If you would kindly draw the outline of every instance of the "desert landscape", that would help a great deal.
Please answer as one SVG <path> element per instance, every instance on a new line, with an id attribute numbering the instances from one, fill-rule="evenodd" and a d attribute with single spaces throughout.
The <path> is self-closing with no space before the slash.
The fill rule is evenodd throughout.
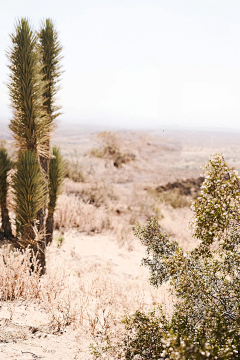
<path id="1" fill-rule="evenodd" d="M 60 126 L 51 141 L 60 148 L 65 160 L 66 176 L 55 214 L 54 242 L 47 248 L 47 273 L 40 278 L 37 272 L 30 276 L 26 270 L 30 260 L 28 253 L 15 256 L 7 251 L 10 245 L 6 239 L 1 240 L 0 258 L 1 284 L 0 321 L 0 359 L 50 359 L 62 360 L 82 359 L 86 360 L 100 358 L 95 349 L 102 345 L 109 335 L 118 340 L 122 327 L 121 320 L 125 314 L 130 314 L 138 309 L 147 310 L 161 303 L 166 313 L 170 315 L 175 300 L 168 290 L 168 284 L 155 288 L 148 283 L 149 271 L 140 264 L 146 249 L 133 234 L 133 228 L 136 223 L 145 224 L 151 217 L 155 216 L 163 229 L 186 250 L 192 249 L 197 243 L 191 236 L 188 226 L 192 216 L 191 201 L 196 198 L 201 186 L 201 166 L 206 164 L 211 154 L 222 152 L 228 165 L 240 170 L 239 145 L 239 136 L 237 132 L 182 130 L 165 129 L 160 131 L 98 130 L 90 127 L 77 125 Z M 6 128 L 2 127 L 1 138 L 6 141 L 6 146 L 11 154 L 12 141 Z M 114 358 L 107 354 L 105 358 Z"/>

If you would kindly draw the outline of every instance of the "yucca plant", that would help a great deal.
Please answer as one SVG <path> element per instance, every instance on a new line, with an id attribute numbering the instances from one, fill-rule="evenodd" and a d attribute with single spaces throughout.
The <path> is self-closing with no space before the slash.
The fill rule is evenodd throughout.
<path id="1" fill-rule="evenodd" d="M 49 124 L 51 128 L 54 127 L 55 123 L 54 121 L 59 114 L 60 107 L 55 105 L 55 98 L 57 93 L 59 89 L 58 83 L 61 75 L 62 74 L 60 62 L 62 58 L 61 54 L 62 48 L 58 40 L 58 32 L 55 30 L 54 25 L 51 19 L 47 19 L 42 22 L 41 28 L 39 34 L 39 38 L 41 57 L 42 69 L 42 73 L 43 77 L 47 84 L 45 88 L 44 95 L 44 101 L 43 105 L 47 115 Z M 41 166 L 45 174 L 47 180 L 48 180 L 49 164 L 49 157 L 40 156 L 40 160 Z M 45 222 L 46 216 L 46 206 L 40 210 L 38 216 L 40 229 L 44 229 Z M 50 153 L 50 135 L 45 142 L 45 147 L 48 153 Z"/>
<path id="2" fill-rule="evenodd" d="M 55 119 L 59 116 L 60 106 L 55 105 L 56 95 L 60 88 L 58 84 L 62 73 L 60 61 L 61 62 L 62 57 L 61 55 L 62 47 L 58 40 L 58 34 L 51 19 L 47 19 L 42 24 L 39 34 L 42 70 L 43 77 L 47 84 L 45 88 L 44 97 L 44 107 L 47 113 L 48 119 L 52 125 Z"/>
<path id="3" fill-rule="evenodd" d="M 19 164 L 17 164 L 17 171 L 15 175 L 13 184 L 15 191 L 15 196 L 16 200 L 15 205 L 17 232 L 18 237 L 20 237 L 21 242 L 25 241 L 36 251 L 36 242 L 38 235 L 37 229 L 35 221 L 37 212 L 46 205 L 47 199 L 47 191 L 40 191 L 39 185 L 42 184 L 43 179 L 40 167 L 40 157 L 48 157 L 49 153 L 45 143 L 48 140 L 51 127 L 43 105 L 47 82 L 43 78 L 40 48 L 38 42 L 38 36 L 33 30 L 26 18 L 23 18 L 16 22 L 14 34 L 10 35 L 12 41 L 12 45 L 8 51 L 7 54 L 9 60 L 10 78 L 8 85 L 13 115 L 10 125 L 18 152 L 17 156 Z M 42 251 L 39 257 L 43 273 L 45 266 L 45 243 L 41 240 L 41 247 Z M 39 201 L 27 192 L 33 189 L 38 187 L 39 193 L 34 194 Z M 31 186 L 34 187 L 27 190 L 27 186 L 33 181 Z M 34 178 L 32 172 L 34 168 L 35 173 Z M 26 187 L 21 188 L 21 184 Z M 44 183 L 44 190 L 46 186 Z"/>
<path id="4" fill-rule="evenodd" d="M 38 260 L 42 268 L 43 273 L 45 269 L 45 242 L 41 240 L 41 234 L 38 233 L 36 219 L 38 211 L 44 206 L 47 190 L 46 182 L 41 170 L 37 153 L 33 151 L 25 150 L 27 151 L 19 151 L 18 158 L 16 165 L 16 170 L 12 177 L 12 183 L 16 221 L 16 231 L 19 242 L 23 248 L 27 247 L 29 245 L 37 252 L 38 250 Z"/>
<path id="5" fill-rule="evenodd" d="M 9 214 L 7 206 L 7 193 L 9 184 L 7 179 L 8 173 L 12 168 L 12 162 L 3 143 L 1 143 L 0 146 L 0 197 L 1 211 L 1 215 L 2 229 L 5 237 L 10 238 L 12 237 L 11 222 L 10 224 Z"/>
<path id="6" fill-rule="evenodd" d="M 47 245 L 51 243 L 53 238 L 54 217 L 54 213 L 56 208 L 57 198 L 61 191 L 61 186 L 65 176 L 65 171 L 64 162 L 58 147 L 54 146 L 52 150 L 52 158 L 50 159 L 49 170 L 49 196 L 48 215 L 46 225 L 46 230 L 47 234 L 46 237 L 46 241 Z"/>
<path id="7" fill-rule="evenodd" d="M 16 23 L 15 28 L 15 32 L 10 36 L 12 41 L 12 46 L 7 52 L 7 56 L 9 60 L 10 78 L 8 85 L 12 110 L 13 108 L 13 118 L 10 123 L 10 129 L 12 130 L 16 145 L 19 150 L 29 150 L 36 151 L 40 156 L 47 157 L 48 153 L 45 145 L 48 138 L 51 127 L 45 112 L 43 105 L 46 88 L 46 83 L 43 79 L 41 57 L 38 45 L 38 37 L 32 29 L 27 19 L 23 18 Z"/>

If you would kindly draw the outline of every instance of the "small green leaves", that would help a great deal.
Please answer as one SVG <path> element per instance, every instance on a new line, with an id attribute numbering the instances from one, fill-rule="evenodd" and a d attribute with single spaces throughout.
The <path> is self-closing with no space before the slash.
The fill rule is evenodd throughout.
<path id="1" fill-rule="evenodd" d="M 156 219 L 152 219 L 144 226 L 136 225 L 134 233 L 146 247 L 146 256 L 143 260 L 143 264 L 149 267 L 151 275 L 150 282 L 154 285 L 159 286 L 165 281 L 169 280 L 177 300 L 172 317 L 169 321 L 168 330 L 156 335 L 155 344 L 161 344 L 163 351 L 160 356 L 170 359 L 238 359 L 240 351 L 240 228 L 240 178 L 234 169 L 227 166 L 222 155 L 214 154 L 207 165 L 204 174 L 205 180 L 201 189 L 201 194 L 192 206 L 194 216 L 192 224 L 192 235 L 201 241 L 200 245 L 191 251 L 185 254 L 175 241 L 170 241 L 167 234 L 161 232 L 161 228 Z M 143 315 L 139 321 L 131 351 L 128 358 L 134 360 L 134 353 L 142 343 L 142 330 L 152 332 L 152 326 L 147 322 Z M 144 353 L 150 352 L 151 343 L 147 342 L 138 354 L 140 359 L 144 359 Z M 127 321 L 125 343 L 133 337 Z M 137 311 L 132 319 L 140 319 Z"/>
<path id="2" fill-rule="evenodd" d="M 215 241 L 219 242 L 222 236 L 230 224 L 237 223 L 240 219 L 239 206 L 240 208 L 240 179 L 237 173 L 233 168 L 229 168 L 225 162 L 223 156 L 218 154 L 213 154 L 210 159 L 208 164 L 205 169 L 204 175 L 205 179 L 201 189 L 201 196 L 192 204 L 193 216 L 193 220 L 191 225 L 192 235 L 201 241 L 201 248 L 207 248 Z"/>
<path id="3" fill-rule="evenodd" d="M 166 233 L 162 233 L 160 226 L 155 218 L 151 218 L 147 225 L 141 227 L 138 223 L 133 229 L 134 235 L 140 239 L 142 243 L 146 246 L 146 257 L 142 259 L 142 264 L 149 267 L 151 272 L 150 283 L 155 286 L 160 286 L 164 282 L 168 280 L 174 273 L 174 269 L 168 264 L 169 260 L 174 254 L 180 250 L 177 241 L 170 241 Z"/>

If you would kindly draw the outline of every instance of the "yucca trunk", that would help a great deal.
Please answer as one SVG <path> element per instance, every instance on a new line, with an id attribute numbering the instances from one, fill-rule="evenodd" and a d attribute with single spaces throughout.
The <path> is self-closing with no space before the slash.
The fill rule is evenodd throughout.
<path id="1" fill-rule="evenodd" d="M 53 238 L 54 222 L 54 213 L 50 211 L 48 211 L 48 215 L 46 223 L 46 246 L 50 245 L 52 242 Z"/>
<path id="2" fill-rule="evenodd" d="M 58 112 L 59 108 L 55 104 L 55 96 L 58 90 L 59 89 L 57 85 L 61 72 L 60 70 L 61 68 L 59 64 L 61 59 L 60 53 L 62 49 L 58 41 L 58 34 L 54 27 L 53 23 L 50 19 L 46 19 L 46 21 L 42 23 L 42 26 L 39 34 L 42 68 L 42 73 L 43 77 L 47 84 L 45 88 L 44 96 L 44 100 L 43 107 L 46 112 L 49 124 L 52 128 L 54 125 L 54 121 L 59 114 Z M 50 144 L 50 133 L 44 144 L 47 152 L 49 156 L 40 156 L 40 163 L 45 175 L 47 182 L 49 179 L 49 166 Z M 44 229 L 46 220 L 47 210 L 47 206 L 45 206 L 38 212 L 39 228 L 40 230 Z M 46 229 L 46 233 L 48 233 L 48 229 Z M 47 227 L 50 225 L 46 225 Z"/>
<path id="3" fill-rule="evenodd" d="M 46 240 L 46 244 L 48 245 L 52 242 L 53 238 L 54 220 L 54 214 L 56 207 L 57 199 L 61 191 L 61 186 L 63 182 L 65 175 L 65 169 L 63 160 L 60 151 L 59 147 L 54 146 L 52 150 L 52 155 L 50 160 L 49 169 L 49 196 L 48 215 L 46 225 L 46 233 L 47 231 Z"/>
<path id="4" fill-rule="evenodd" d="M 10 224 L 9 214 L 7 206 L 7 198 L 8 186 L 9 186 L 7 178 L 8 174 L 12 167 L 12 163 L 4 146 L 1 143 L 0 152 L 0 200 L 1 214 L 2 230 L 5 237 L 10 238 L 12 237 L 11 222 Z"/>
<path id="5" fill-rule="evenodd" d="M 12 233 L 11 226 L 8 209 L 7 208 L 7 204 L 6 199 L 5 197 L 1 203 L 1 207 L 2 225 L 2 229 L 5 237 L 9 239 L 12 238 Z"/>

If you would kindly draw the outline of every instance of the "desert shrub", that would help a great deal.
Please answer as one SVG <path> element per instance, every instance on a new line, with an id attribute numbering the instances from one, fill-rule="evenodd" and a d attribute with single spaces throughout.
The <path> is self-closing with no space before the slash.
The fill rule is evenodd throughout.
<path id="1" fill-rule="evenodd" d="M 189 196 L 183 195 L 178 192 L 180 191 L 170 190 L 169 191 L 163 192 L 159 194 L 158 195 L 158 199 L 168 205 L 169 205 L 175 209 L 177 208 L 190 207 L 191 203 L 191 200 Z"/>
<path id="2" fill-rule="evenodd" d="M 58 204 L 54 216 L 54 223 L 55 229 L 60 230 L 73 228 L 77 228 L 79 231 L 94 232 L 101 232 L 105 227 L 106 229 L 108 225 L 107 215 L 102 207 L 97 209 L 94 205 L 84 203 L 82 199 L 73 195 L 60 195 L 58 200 Z"/>
<path id="3" fill-rule="evenodd" d="M 80 161 L 80 157 L 76 149 L 73 151 L 74 152 L 69 154 L 70 159 L 65 157 L 64 159 L 65 171 L 65 176 L 75 182 L 83 182 L 85 181 L 85 177 Z"/>
<path id="4" fill-rule="evenodd" d="M 150 269 L 150 283 L 157 287 L 166 282 L 170 282 L 172 291 L 177 299 L 171 318 L 167 321 L 149 314 L 144 314 L 137 312 L 131 317 L 125 317 L 125 332 L 122 341 L 118 344 L 122 352 L 123 359 L 230 359 L 238 359 L 240 350 L 240 258 L 239 247 L 240 243 L 239 220 L 240 193 L 239 184 L 239 176 L 235 170 L 227 166 L 222 155 L 214 154 L 207 165 L 204 174 L 205 179 L 201 189 L 201 194 L 192 205 L 193 217 L 191 228 L 193 236 L 199 240 L 200 244 L 192 250 L 185 253 L 175 240 L 170 240 L 166 233 L 162 233 L 161 228 L 156 219 L 152 219 L 144 226 L 136 225 L 134 233 L 146 247 L 146 255 L 142 262 Z M 153 328 L 162 330 L 154 332 Z"/>
<path id="5" fill-rule="evenodd" d="M 40 276 L 40 269 L 38 265 L 36 257 L 28 247 L 25 251 L 21 251 L 17 249 L 13 249 L 8 245 L 1 247 L 0 252 L 0 299 L 3 300 L 26 299 L 35 298 L 39 297 L 40 289 L 40 284 L 39 280 Z"/>
<path id="6" fill-rule="evenodd" d="M 99 148 L 93 148 L 90 153 L 91 155 L 96 157 L 110 159 L 113 161 L 113 165 L 118 168 L 122 166 L 122 164 L 124 164 L 135 159 L 135 155 L 130 153 L 122 153 L 120 150 L 120 142 L 119 140 L 114 133 L 110 132 L 101 132 L 98 136 L 98 137 L 102 143 L 101 147 Z"/>
<path id="7" fill-rule="evenodd" d="M 61 247 L 63 244 L 65 240 L 64 236 L 61 234 L 57 235 L 54 237 L 54 240 L 57 245 L 57 247 Z"/>
<path id="8" fill-rule="evenodd" d="M 123 324 L 125 325 L 125 330 L 129 336 L 123 337 L 121 347 L 123 351 L 124 357 L 127 359 L 133 359 L 137 356 L 145 360 L 156 359 L 160 358 L 163 351 L 164 350 L 163 345 L 159 340 L 162 336 L 163 331 L 166 331 L 168 323 L 160 307 L 159 308 L 147 313 L 138 310 L 131 316 L 127 315 L 123 320 Z"/>

